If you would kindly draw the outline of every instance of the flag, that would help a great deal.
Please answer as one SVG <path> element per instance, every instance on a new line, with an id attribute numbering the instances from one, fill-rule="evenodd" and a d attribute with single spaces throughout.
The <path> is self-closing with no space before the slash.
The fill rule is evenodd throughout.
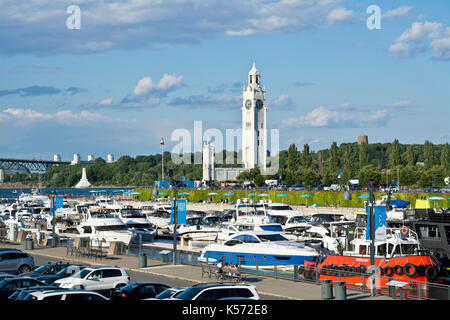
<path id="1" fill-rule="evenodd" d="M 179 199 L 181 200 L 177 200 L 177 224 L 186 224 L 187 203 L 187 200 L 185 199 Z M 172 201 L 172 206 L 171 213 L 170 224 L 173 224 L 174 222 L 174 201 Z"/>
<path id="2" fill-rule="evenodd" d="M 161 146 L 164 146 L 164 140 L 162 137 L 160 142 Z"/>
<path id="3" fill-rule="evenodd" d="M 386 240 L 386 207 L 384 206 L 374 206 L 374 220 L 375 236 L 375 240 Z M 367 203 L 366 206 L 367 219 L 366 236 L 366 240 L 370 240 L 370 207 Z"/>

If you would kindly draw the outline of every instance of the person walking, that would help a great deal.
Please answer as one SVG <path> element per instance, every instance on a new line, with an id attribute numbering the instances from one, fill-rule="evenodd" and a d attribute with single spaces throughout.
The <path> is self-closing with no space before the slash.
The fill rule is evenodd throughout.
<path id="1" fill-rule="evenodd" d="M 39 246 L 41 242 L 41 238 L 42 234 L 40 229 L 39 228 L 36 234 L 37 242 L 37 243 Z"/>

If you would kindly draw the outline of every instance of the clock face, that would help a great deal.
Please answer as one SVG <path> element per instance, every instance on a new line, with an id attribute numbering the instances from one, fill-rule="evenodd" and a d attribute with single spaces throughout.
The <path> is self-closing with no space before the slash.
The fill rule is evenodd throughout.
<path id="1" fill-rule="evenodd" d="M 251 107 L 252 105 L 250 100 L 246 100 L 245 105 L 245 106 L 247 109 L 251 109 Z"/>
<path id="2" fill-rule="evenodd" d="M 262 109 L 263 105 L 263 102 L 261 100 L 257 100 L 256 103 L 256 107 L 258 110 Z"/>

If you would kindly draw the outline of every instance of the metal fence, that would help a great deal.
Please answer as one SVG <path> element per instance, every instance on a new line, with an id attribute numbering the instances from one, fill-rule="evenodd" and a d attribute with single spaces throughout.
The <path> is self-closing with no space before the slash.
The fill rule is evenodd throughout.
<path id="1" fill-rule="evenodd" d="M 290 280 L 297 282 L 305 282 L 320 285 L 323 280 L 344 281 L 347 288 L 367 293 L 371 293 L 371 275 L 365 270 L 362 272 L 352 272 L 339 269 L 318 268 L 314 266 L 308 267 L 301 265 L 290 265 L 282 262 L 278 263 L 269 264 L 265 261 L 253 259 L 249 259 L 246 257 L 245 261 L 239 260 L 238 265 L 240 272 L 247 274 L 246 279 L 250 275 L 269 277 Z M 375 291 L 377 295 L 383 295 L 390 296 L 395 299 L 414 300 L 450 300 L 450 286 L 436 283 L 407 280 L 400 278 L 375 275 Z M 148 258 L 159 260 L 169 263 L 173 263 L 173 251 L 165 248 L 151 247 L 142 248 L 138 243 L 130 246 L 126 252 L 131 255 L 137 255 L 141 252 L 146 254 Z M 199 265 L 200 253 L 189 251 L 178 250 L 176 258 L 178 264 L 195 265 Z M 227 263 L 227 256 L 221 255 L 210 254 L 206 256 L 206 260 L 211 263 L 215 263 L 222 259 Z M 384 285 L 393 279 L 405 285 L 402 287 L 388 286 Z"/>

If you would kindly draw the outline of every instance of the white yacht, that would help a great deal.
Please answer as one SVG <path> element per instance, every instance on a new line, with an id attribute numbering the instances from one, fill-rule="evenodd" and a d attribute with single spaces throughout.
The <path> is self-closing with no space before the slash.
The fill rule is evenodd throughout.
<path id="1" fill-rule="evenodd" d="M 221 230 L 221 228 L 213 226 L 210 226 L 204 223 L 202 216 L 198 215 L 192 216 L 186 216 L 186 224 L 179 224 L 177 230 L 177 234 L 181 237 L 188 237 L 196 241 L 216 241 L 218 234 Z M 172 234 L 173 232 L 173 225 L 169 225 L 169 229 Z"/>
<path id="2" fill-rule="evenodd" d="M 114 241 L 122 242 L 128 246 L 136 237 L 136 233 L 128 229 L 125 223 L 116 216 L 106 211 L 102 210 L 102 208 L 90 208 L 85 214 L 83 221 L 76 227 L 81 236 L 89 237 L 92 241 L 92 246 L 98 246 L 109 247 L 110 243 Z"/>
<path id="3" fill-rule="evenodd" d="M 125 208 L 127 206 L 118 203 L 118 202 L 113 199 L 107 197 L 101 196 L 102 197 L 97 197 L 95 200 L 96 205 L 100 207 L 113 210 L 117 212 L 121 209 Z"/>
<path id="4" fill-rule="evenodd" d="M 126 209 L 121 209 L 117 212 L 112 214 L 118 217 L 121 221 L 125 223 L 128 228 L 136 232 L 137 237 L 141 236 L 142 241 L 153 241 L 154 238 L 157 232 L 152 226 L 146 216 L 142 213 L 140 209 L 128 208 L 124 208 Z"/>
<path id="5" fill-rule="evenodd" d="M 292 268 L 293 265 L 303 265 L 305 261 L 314 261 L 319 254 L 318 250 L 312 246 L 297 242 L 290 241 L 278 232 L 262 231 L 247 231 L 236 234 L 223 244 L 211 244 L 203 248 L 199 261 L 217 261 L 221 259 L 225 259 L 225 263 L 239 264 L 245 267 L 256 267 L 257 264 L 259 268 L 273 268 L 276 262 L 278 268 Z"/>

